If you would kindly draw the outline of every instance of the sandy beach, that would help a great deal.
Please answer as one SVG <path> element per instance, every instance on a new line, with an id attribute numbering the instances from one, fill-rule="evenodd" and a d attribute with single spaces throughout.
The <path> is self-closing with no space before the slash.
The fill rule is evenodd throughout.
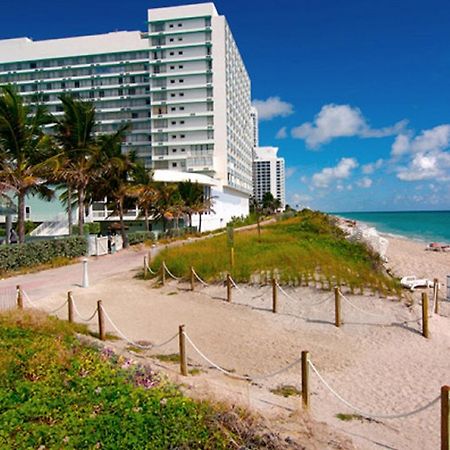
<path id="1" fill-rule="evenodd" d="M 346 421 L 337 418 L 336 414 L 389 415 L 408 413 L 425 405 L 437 397 L 441 386 L 450 383 L 450 303 L 442 302 L 440 315 L 430 315 L 431 338 L 426 340 L 421 334 L 420 305 L 416 300 L 411 307 L 397 300 L 350 294 L 344 291 L 342 310 L 344 325 L 340 328 L 334 327 L 334 306 L 332 293 L 312 287 L 295 288 L 287 287 L 279 295 L 279 314 L 271 313 L 271 294 L 269 286 L 258 287 L 242 286 L 233 290 L 233 303 L 225 302 L 226 291 L 224 286 L 197 286 L 195 293 L 189 292 L 187 283 L 172 281 L 163 288 L 155 288 L 152 282 L 135 279 L 142 253 L 136 253 L 136 269 L 117 274 L 95 283 L 88 289 L 72 288 L 79 312 L 86 317 L 92 312 L 98 299 L 102 299 L 105 309 L 119 330 L 131 340 L 155 344 L 165 341 L 176 333 L 180 324 L 185 324 L 187 333 L 194 343 L 211 361 L 235 375 L 249 375 L 256 378 L 252 383 L 228 377 L 208 363 L 188 344 L 189 369 L 198 368 L 201 373 L 185 378 L 178 375 L 178 365 L 158 362 L 154 355 L 175 353 L 179 350 L 176 338 L 165 346 L 140 353 L 128 352 L 131 358 L 148 358 L 175 380 L 182 383 L 189 394 L 195 397 L 208 396 L 244 406 L 266 418 L 268 425 L 276 431 L 298 438 L 307 448 L 322 449 L 436 449 L 439 444 L 440 404 L 436 402 L 422 412 L 396 419 L 351 417 Z M 425 244 L 389 236 L 388 265 L 399 276 L 411 274 L 444 280 L 450 269 L 450 253 L 425 252 Z M 302 410 L 299 396 L 285 398 L 270 391 L 279 385 L 291 385 L 301 389 L 300 365 L 271 377 L 257 378 L 276 371 L 298 359 L 302 350 L 308 350 L 312 361 L 322 377 L 339 396 L 356 407 L 356 411 L 334 396 L 315 373 L 311 372 L 311 406 L 309 414 Z M 59 290 L 39 301 L 41 306 L 48 309 L 56 307 L 64 301 L 66 294 L 59 285 Z M 108 345 L 127 350 L 125 341 L 112 341 Z M 95 331 L 97 324 L 94 318 L 89 324 Z M 109 322 L 108 331 L 118 333 Z M 65 318 L 65 309 L 56 313 Z M 27 293 L 33 300 L 33 290 Z M 419 291 L 413 297 L 419 299 Z"/>

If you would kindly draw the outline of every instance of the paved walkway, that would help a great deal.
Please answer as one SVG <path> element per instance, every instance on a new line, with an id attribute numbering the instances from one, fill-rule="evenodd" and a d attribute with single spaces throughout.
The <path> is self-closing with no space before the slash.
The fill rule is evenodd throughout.
<path id="1" fill-rule="evenodd" d="M 82 282 L 83 264 L 80 259 L 78 263 L 28 274 L 20 275 L 0 280 L 0 291 L 8 291 L 15 288 L 16 285 L 20 285 L 24 290 L 30 294 L 33 301 L 38 301 L 48 296 L 56 293 L 69 291 L 75 287 L 80 287 Z M 88 258 L 88 266 L 89 284 L 92 286 L 112 276 L 142 267 L 144 254 L 145 256 L 151 249 L 147 247 L 133 247 L 110 255 Z"/>

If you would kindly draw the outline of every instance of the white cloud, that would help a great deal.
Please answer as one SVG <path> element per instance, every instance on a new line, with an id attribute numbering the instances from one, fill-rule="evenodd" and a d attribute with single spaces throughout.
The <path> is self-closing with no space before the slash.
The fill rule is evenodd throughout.
<path id="1" fill-rule="evenodd" d="M 313 200 L 313 197 L 307 194 L 299 193 L 294 193 L 291 198 L 294 204 L 300 206 L 307 204 Z"/>
<path id="2" fill-rule="evenodd" d="M 287 138 L 287 127 L 282 127 L 277 133 L 275 137 L 277 138 L 275 139 L 283 139 Z"/>
<path id="3" fill-rule="evenodd" d="M 308 147 L 312 148 L 316 148 L 322 144 L 329 142 L 335 138 L 357 136 L 364 138 L 375 138 L 384 137 L 397 134 L 403 130 L 406 125 L 406 121 L 399 122 L 393 126 L 379 129 L 371 129 L 361 112 L 358 108 L 347 105 L 328 104 L 323 106 L 319 113 L 316 116 L 313 122 L 307 122 L 297 127 L 293 128 L 291 133 L 294 138 L 304 139 Z"/>
<path id="4" fill-rule="evenodd" d="M 337 180 L 343 180 L 347 178 L 351 175 L 351 171 L 357 167 L 358 167 L 358 162 L 353 158 L 342 158 L 339 162 L 335 167 L 328 167 L 323 169 L 319 172 L 313 175 L 312 180 L 313 185 L 319 188 L 324 188 L 328 187 L 331 183 Z"/>
<path id="5" fill-rule="evenodd" d="M 295 173 L 297 169 L 294 167 L 290 167 L 286 168 L 285 174 L 285 178 L 289 178 Z"/>
<path id="6" fill-rule="evenodd" d="M 372 186 L 373 182 L 369 177 L 364 177 L 362 178 L 356 182 L 357 185 L 362 188 L 369 188 Z"/>
<path id="7" fill-rule="evenodd" d="M 384 162 L 383 159 L 378 159 L 378 160 L 372 163 L 369 163 L 362 166 L 362 172 L 367 175 L 374 173 L 374 172 L 382 167 Z"/>
<path id="8" fill-rule="evenodd" d="M 448 151 L 450 146 L 450 124 L 443 124 L 427 130 L 423 130 L 420 135 L 415 137 L 411 135 L 402 135 L 398 136 L 391 149 L 391 154 L 394 160 L 402 159 L 403 163 L 397 170 L 397 176 L 400 180 L 407 181 L 415 181 L 431 179 L 438 181 L 445 181 L 450 179 L 450 152 Z"/>
<path id="9" fill-rule="evenodd" d="M 294 113 L 293 105 L 287 102 L 281 100 L 281 98 L 277 96 L 273 96 L 275 97 L 270 97 L 265 100 L 253 100 L 253 106 L 257 109 L 258 113 L 259 120 L 270 120 L 276 117 L 285 117 L 290 115 Z"/>
<path id="10" fill-rule="evenodd" d="M 434 179 L 438 181 L 445 181 L 450 179 L 450 153 L 437 150 L 436 151 L 426 152 L 422 152 L 415 154 L 409 163 L 406 167 L 400 167 L 397 171 L 397 176 L 400 180 L 407 181 L 417 181 L 421 180 Z"/>

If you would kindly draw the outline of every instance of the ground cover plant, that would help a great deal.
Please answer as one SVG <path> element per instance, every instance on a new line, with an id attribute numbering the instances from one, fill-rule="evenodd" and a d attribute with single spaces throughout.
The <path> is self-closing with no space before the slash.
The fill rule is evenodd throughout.
<path id="1" fill-rule="evenodd" d="M 183 396 L 178 389 L 148 367 L 129 360 L 107 348 L 100 350 L 81 344 L 74 331 L 87 332 L 84 327 L 69 324 L 39 312 L 12 311 L 0 315 L 0 426 L 0 448 L 28 449 L 32 448 L 59 449 L 89 448 L 114 449 L 184 449 L 265 448 L 280 449 L 288 447 L 280 438 L 266 433 L 256 434 L 257 424 L 243 414 L 207 403 L 194 401 Z"/>
<path id="2" fill-rule="evenodd" d="M 194 267 L 199 276 L 208 281 L 223 281 L 225 272 L 229 272 L 237 282 L 249 282 L 258 278 L 264 282 L 275 274 L 281 283 L 304 284 L 314 284 L 328 289 L 335 285 L 346 285 L 353 292 L 366 288 L 387 292 L 399 291 L 396 282 L 386 275 L 379 256 L 371 251 L 362 243 L 349 242 L 340 228 L 336 226 L 331 216 L 318 212 L 304 210 L 293 217 L 280 220 L 276 223 L 264 226 L 260 237 L 256 229 L 236 232 L 234 238 L 235 266 L 231 268 L 227 236 L 223 235 L 189 244 L 181 247 L 164 249 L 152 263 L 152 270 L 158 270 L 163 260 L 174 275 L 188 279 L 190 267 Z"/>

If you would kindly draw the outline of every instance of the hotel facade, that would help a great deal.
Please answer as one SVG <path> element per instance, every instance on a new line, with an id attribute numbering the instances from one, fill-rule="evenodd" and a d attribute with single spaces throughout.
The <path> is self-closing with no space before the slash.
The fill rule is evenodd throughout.
<path id="1" fill-rule="evenodd" d="M 285 192 L 285 159 L 277 156 L 278 151 L 278 147 L 257 147 L 255 150 L 255 156 L 253 164 L 253 174 L 254 178 L 253 182 L 254 190 L 254 198 L 260 203 L 262 202 L 264 195 L 269 192 L 273 195 L 273 197 L 279 200 L 281 204 L 281 208 L 284 209 L 286 205 Z"/>
<path id="2" fill-rule="evenodd" d="M 212 197 L 214 213 L 207 214 L 202 221 L 203 229 L 212 229 L 224 226 L 232 217 L 248 214 L 248 199 L 252 192 L 252 156 L 254 141 L 251 110 L 251 90 L 250 79 L 225 17 L 220 15 L 212 3 L 148 9 L 148 28 L 147 32 L 125 31 L 96 35 L 40 41 L 23 38 L 0 40 L 0 85 L 13 84 L 27 100 L 43 102 L 56 117 L 62 114 L 62 107 L 58 97 L 65 93 L 94 103 L 97 110 L 97 133 L 112 132 L 125 123 L 130 123 L 132 127 L 123 145 L 123 151 L 134 150 L 147 167 L 154 170 L 155 178 L 163 181 L 200 180 Z M 108 213 L 105 206 L 90 211 L 87 219 L 101 220 Z M 130 213 L 130 219 L 138 217 L 136 211 Z"/>

